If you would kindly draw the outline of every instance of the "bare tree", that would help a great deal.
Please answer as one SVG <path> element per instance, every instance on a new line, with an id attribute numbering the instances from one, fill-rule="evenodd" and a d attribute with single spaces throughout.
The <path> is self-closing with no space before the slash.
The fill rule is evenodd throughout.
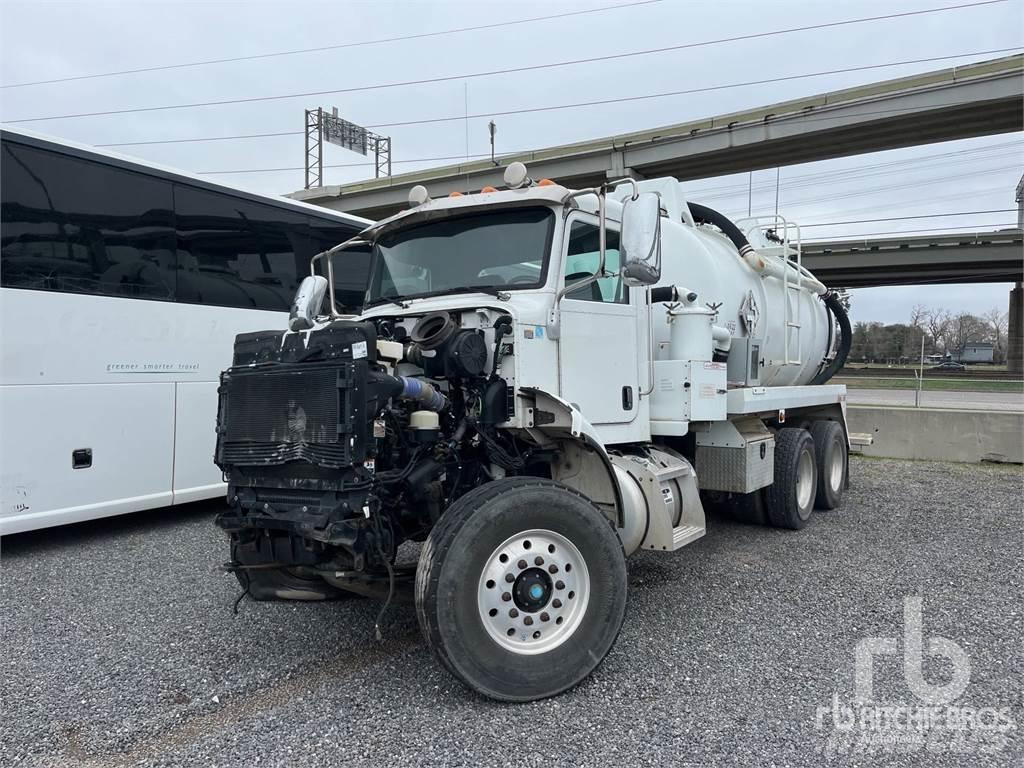
<path id="1" fill-rule="evenodd" d="M 948 351 L 949 345 L 947 337 L 949 333 L 952 317 L 949 311 L 942 308 L 928 312 L 925 321 L 927 330 L 933 344 L 937 349 L 941 347 L 944 351 Z"/>
<path id="2" fill-rule="evenodd" d="M 989 328 L 987 323 L 981 319 L 968 313 L 960 313 L 950 322 L 947 337 L 947 350 L 952 349 L 955 354 L 960 355 L 965 345 L 972 341 L 980 341 L 989 335 Z"/>
<path id="3" fill-rule="evenodd" d="M 910 326 L 925 331 L 927 322 L 929 316 L 929 312 L 927 307 L 921 304 L 913 305 L 910 316 Z"/>
<path id="4" fill-rule="evenodd" d="M 1008 312 L 1001 311 L 997 308 L 992 308 L 981 316 L 984 321 L 988 324 L 995 350 L 994 359 L 1001 361 L 1004 357 L 1005 351 L 1004 341 L 1008 325 Z"/>

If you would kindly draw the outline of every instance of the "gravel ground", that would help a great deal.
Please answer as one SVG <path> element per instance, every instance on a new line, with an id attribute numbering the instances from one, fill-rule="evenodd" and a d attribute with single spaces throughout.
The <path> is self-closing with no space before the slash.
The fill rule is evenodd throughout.
<path id="1" fill-rule="evenodd" d="M 373 638 L 374 603 L 360 600 L 334 604 L 243 603 L 237 617 L 231 611 L 238 585 L 214 568 L 227 557 L 223 537 L 210 523 L 216 505 L 199 505 L 5 538 L 3 542 L 3 711 L 0 720 L 0 762 L 8 766 L 545 765 L 1020 765 L 1024 758 L 1022 696 L 1022 485 L 1020 468 L 853 459 L 854 485 L 840 511 L 817 514 L 803 532 L 778 531 L 712 518 L 706 538 L 673 554 L 642 554 L 630 560 L 630 605 L 621 637 L 602 666 L 576 689 L 556 698 L 525 705 L 499 705 L 469 693 L 435 664 L 420 639 L 411 608 L 392 610 L 383 643 Z M 871 743 L 885 733 L 836 730 L 854 694 L 854 646 L 870 636 L 903 638 L 904 597 L 922 597 L 925 641 L 938 635 L 957 643 L 970 659 L 970 682 L 953 707 L 1004 710 L 982 721 L 1004 725 L 982 731 L 931 731 L 932 748 Z M 918 706 L 895 656 L 875 663 L 874 699 L 888 704 Z M 937 686 L 951 679 L 951 665 L 926 656 L 925 678 Z"/>

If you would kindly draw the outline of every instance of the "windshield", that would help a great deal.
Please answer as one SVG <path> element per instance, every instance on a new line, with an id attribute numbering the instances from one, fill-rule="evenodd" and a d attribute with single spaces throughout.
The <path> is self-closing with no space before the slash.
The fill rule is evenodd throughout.
<path id="1" fill-rule="evenodd" d="M 554 222 L 554 211 L 547 207 L 506 209 L 424 223 L 384 235 L 376 244 L 374 270 L 367 297 L 367 304 L 382 300 L 486 289 L 504 290 L 540 287 L 544 281 Z"/>

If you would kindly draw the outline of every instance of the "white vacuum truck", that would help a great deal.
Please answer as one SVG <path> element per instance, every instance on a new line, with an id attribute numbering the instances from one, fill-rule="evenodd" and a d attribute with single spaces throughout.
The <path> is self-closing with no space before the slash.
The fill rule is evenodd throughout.
<path id="1" fill-rule="evenodd" d="M 230 535 L 231 569 L 253 599 L 322 599 L 358 595 L 413 600 L 425 640 L 444 667 L 471 688 L 496 700 L 525 701 L 557 694 L 585 678 L 609 652 L 623 621 L 627 593 L 626 557 L 639 550 L 672 552 L 705 533 L 705 503 L 726 506 L 742 517 L 792 529 L 802 528 L 815 508 L 836 508 L 848 481 L 845 387 L 824 384 L 843 363 L 851 335 L 840 301 L 800 265 L 799 229 L 781 218 L 735 222 L 687 200 L 676 179 L 625 180 L 582 191 L 530 179 L 523 164 L 513 162 L 504 173 L 507 187 L 431 200 L 423 186 L 411 190 L 410 209 L 375 224 L 355 238 L 315 257 L 292 308 L 289 328 L 240 335 L 221 382 L 216 459 L 229 484 L 229 508 L 216 521 Z M 369 252 L 373 264 L 362 315 L 341 316 L 333 303 L 334 273 Z"/>

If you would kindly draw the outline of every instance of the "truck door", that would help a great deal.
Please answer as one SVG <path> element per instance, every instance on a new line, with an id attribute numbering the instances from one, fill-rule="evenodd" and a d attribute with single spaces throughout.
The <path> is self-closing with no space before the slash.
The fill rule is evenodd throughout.
<path id="1" fill-rule="evenodd" d="M 629 423 L 636 418 L 639 398 L 638 388 L 637 301 L 643 298 L 642 292 L 630 291 L 619 276 L 620 264 L 618 232 L 608 228 L 606 250 L 606 270 L 614 274 L 564 295 L 561 304 L 561 325 L 559 342 L 560 396 L 579 407 L 585 418 L 593 424 Z M 563 252 L 562 287 L 597 273 L 599 262 L 599 231 L 596 217 L 577 213 L 568 219 Z"/>

